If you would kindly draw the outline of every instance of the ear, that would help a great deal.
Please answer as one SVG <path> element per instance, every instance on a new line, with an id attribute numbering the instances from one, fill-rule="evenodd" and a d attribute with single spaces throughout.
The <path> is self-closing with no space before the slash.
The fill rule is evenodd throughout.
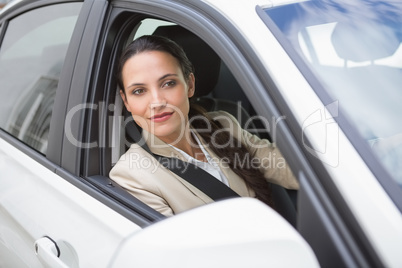
<path id="1" fill-rule="evenodd" d="M 188 81 L 188 98 L 192 98 L 190 97 L 194 96 L 195 90 L 195 77 L 193 73 L 190 73 Z"/>
<path id="2" fill-rule="evenodd" d="M 129 106 L 127 102 L 126 96 L 123 90 L 120 90 L 120 95 L 126 108 L 129 112 L 131 112 L 129 108 Z"/>

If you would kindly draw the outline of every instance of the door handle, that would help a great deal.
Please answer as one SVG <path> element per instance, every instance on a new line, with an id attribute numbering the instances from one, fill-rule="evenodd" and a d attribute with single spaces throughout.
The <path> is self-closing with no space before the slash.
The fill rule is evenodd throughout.
<path id="1" fill-rule="evenodd" d="M 34 248 L 35 246 L 35 252 L 41 262 L 45 267 L 50 268 L 68 268 L 68 266 L 59 259 L 60 253 L 60 251 L 58 247 L 56 242 L 50 238 L 46 236 L 35 241 Z"/>

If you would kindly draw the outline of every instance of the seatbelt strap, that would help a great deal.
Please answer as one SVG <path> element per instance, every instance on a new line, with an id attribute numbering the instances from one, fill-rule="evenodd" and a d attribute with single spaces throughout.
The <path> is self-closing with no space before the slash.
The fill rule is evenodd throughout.
<path id="1" fill-rule="evenodd" d="M 222 199 L 236 197 L 240 196 L 229 187 L 225 184 L 204 170 L 191 163 L 183 161 L 177 158 L 171 158 L 153 154 L 154 157 L 165 167 L 194 186 L 207 195 L 212 199 L 216 201 Z"/>
<path id="2" fill-rule="evenodd" d="M 222 199 L 240 196 L 225 184 L 204 170 L 191 163 L 183 161 L 177 158 L 171 158 L 154 154 L 147 145 L 137 126 L 132 119 L 126 126 L 130 138 L 159 161 L 161 165 L 168 169 L 194 186 L 215 201 Z"/>

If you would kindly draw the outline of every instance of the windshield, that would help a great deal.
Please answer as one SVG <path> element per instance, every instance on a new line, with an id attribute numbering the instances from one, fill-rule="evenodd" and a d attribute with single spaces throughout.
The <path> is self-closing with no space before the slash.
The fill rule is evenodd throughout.
<path id="1" fill-rule="evenodd" d="M 402 187 L 402 24 L 402 1 L 380 1 L 376 0 L 358 1 L 345 0 L 341 1 L 324 0 L 319 1 L 305 1 L 263 9 L 274 23 L 275 27 L 282 34 L 277 38 L 282 42 L 290 43 L 304 61 L 316 75 L 332 99 L 339 101 L 339 107 L 347 116 L 373 150 L 372 150 L 397 183 Z"/>

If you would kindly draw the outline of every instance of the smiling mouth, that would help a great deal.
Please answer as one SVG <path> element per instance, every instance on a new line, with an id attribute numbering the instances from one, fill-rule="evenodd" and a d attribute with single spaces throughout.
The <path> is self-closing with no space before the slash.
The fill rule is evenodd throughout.
<path id="1" fill-rule="evenodd" d="M 172 116 L 174 112 L 165 112 L 163 113 L 162 113 L 155 115 L 151 117 L 150 118 L 151 121 L 158 122 L 162 122 L 167 120 Z"/>

